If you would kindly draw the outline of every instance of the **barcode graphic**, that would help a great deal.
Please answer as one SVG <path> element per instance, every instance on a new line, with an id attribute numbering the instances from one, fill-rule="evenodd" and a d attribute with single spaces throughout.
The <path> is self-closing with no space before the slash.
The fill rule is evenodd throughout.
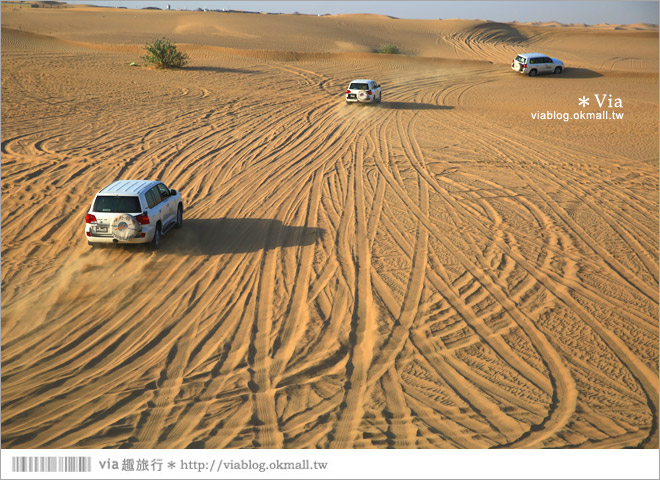
<path id="1" fill-rule="evenodd" d="M 12 457 L 12 472 L 91 472 L 91 457 L 63 457 L 41 456 L 21 456 L 19 457 Z"/>

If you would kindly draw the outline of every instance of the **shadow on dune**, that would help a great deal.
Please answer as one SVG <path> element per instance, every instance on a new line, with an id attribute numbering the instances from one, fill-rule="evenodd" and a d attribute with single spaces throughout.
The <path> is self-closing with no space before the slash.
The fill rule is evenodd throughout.
<path id="1" fill-rule="evenodd" d="M 377 107 L 386 109 L 407 110 L 446 110 L 453 109 L 453 106 L 440 105 L 424 103 L 408 102 L 383 102 Z"/>
<path id="2" fill-rule="evenodd" d="M 520 44 L 528 41 L 528 37 L 519 30 L 510 24 L 495 22 L 487 22 L 474 26 L 469 38 L 484 42 L 501 43 Z"/>
<path id="3" fill-rule="evenodd" d="M 190 71 L 210 72 L 217 73 L 234 73 L 249 74 L 253 74 L 256 72 L 247 70 L 222 67 L 202 66 L 186 66 L 183 70 Z"/>
<path id="4" fill-rule="evenodd" d="M 169 253 L 187 255 L 215 255 L 229 253 L 240 253 L 255 252 L 266 249 L 282 248 L 312 245 L 326 232 L 323 228 L 284 225 L 280 220 L 258 218 L 184 219 L 183 227 L 179 230 L 173 230 L 165 236 L 161 244 L 160 251 L 165 254 Z"/>
<path id="5" fill-rule="evenodd" d="M 570 67 L 558 75 L 552 75 L 554 74 L 544 75 L 543 77 L 560 79 L 561 78 L 581 79 L 582 78 L 593 78 L 602 77 L 603 74 L 592 70 L 581 68 L 574 68 Z M 541 76 L 538 77 L 541 78 Z"/>

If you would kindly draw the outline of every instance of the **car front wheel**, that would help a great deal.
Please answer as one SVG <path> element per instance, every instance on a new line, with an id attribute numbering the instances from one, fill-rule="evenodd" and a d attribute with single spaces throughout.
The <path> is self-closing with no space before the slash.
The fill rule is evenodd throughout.
<path id="1" fill-rule="evenodd" d="M 562 68 L 560 67 L 556 67 L 554 71 L 555 74 L 560 74 L 562 72 Z"/>
<path id="2" fill-rule="evenodd" d="M 176 223 L 175 228 L 179 229 L 182 227 L 183 219 L 183 209 L 182 205 L 179 205 L 177 211 Z"/>

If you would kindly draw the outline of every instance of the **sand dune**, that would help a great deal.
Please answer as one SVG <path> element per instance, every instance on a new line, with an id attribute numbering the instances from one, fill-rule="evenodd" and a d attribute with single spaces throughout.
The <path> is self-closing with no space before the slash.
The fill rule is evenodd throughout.
<path id="1" fill-rule="evenodd" d="M 243 448 L 419 448 L 560 447 L 609 448 L 658 446 L 658 32 L 454 20 L 418 21 L 369 16 L 326 17 L 90 9 L 2 9 L 2 446 L 13 448 Z M 83 218 L 94 192 L 117 178 L 158 178 L 182 192 L 187 206 L 183 229 L 167 235 L 158 253 L 134 248 L 89 249 L 83 235 Z M 623 98 L 622 120 L 533 121 L 534 112 L 579 112 L 578 98 L 598 93 Z M 170 36 L 191 56 L 190 68 L 167 72 L 128 65 L 139 60 L 142 44 L 158 35 Z M 544 51 L 567 61 L 565 74 L 532 79 L 513 74 L 507 64 L 521 50 Z M 346 106 L 341 95 L 349 80 L 371 77 L 383 84 L 383 104 L 374 107 Z M 382 43 L 396 43 L 406 56 L 370 54 Z"/>

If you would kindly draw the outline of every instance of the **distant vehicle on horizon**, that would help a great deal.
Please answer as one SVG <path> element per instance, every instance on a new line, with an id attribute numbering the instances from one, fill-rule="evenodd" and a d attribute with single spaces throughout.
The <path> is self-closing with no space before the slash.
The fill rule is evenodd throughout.
<path id="1" fill-rule="evenodd" d="M 380 103 L 382 94 L 381 87 L 378 83 L 373 80 L 367 79 L 357 79 L 350 83 L 345 93 L 345 98 L 347 103 Z"/>
<path id="2" fill-rule="evenodd" d="M 514 71 L 534 77 L 538 74 L 552 73 L 559 74 L 564 70 L 564 63 L 560 60 L 548 56 L 541 53 L 524 53 L 516 56 L 511 65 L 511 67 Z"/>
<path id="3" fill-rule="evenodd" d="M 95 196 L 90 209 L 85 216 L 85 235 L 89 245 L 120 243 L 137 244 L 149 243 L 154 250 L 159 248 L 161 237 L 173 227 L 181 228 L 183 220 L 183 201 L 180 193 L 165 186 L 162 182 L 154 180 L 118 180 L 100 190 Z"/>

